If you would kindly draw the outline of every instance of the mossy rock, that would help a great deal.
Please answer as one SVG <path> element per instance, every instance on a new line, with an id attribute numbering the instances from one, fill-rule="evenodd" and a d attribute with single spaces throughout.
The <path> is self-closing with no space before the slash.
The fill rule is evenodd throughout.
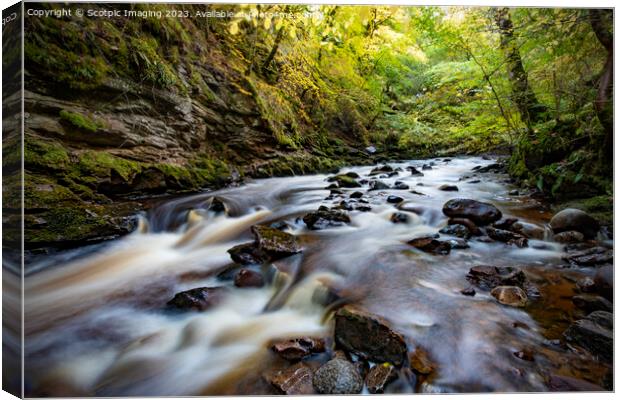
<path id="1" fill-rule="evenodd" d="M 105 128 L 105 123 L 100 120 L 91 118 L 85 115 L 78 113 L 72 112 L 65 110 L 61 110 L 59 113 L 61 120 L 67 123 L 76 128 L 89 132 L 94 133 L 100 129 Z"/>

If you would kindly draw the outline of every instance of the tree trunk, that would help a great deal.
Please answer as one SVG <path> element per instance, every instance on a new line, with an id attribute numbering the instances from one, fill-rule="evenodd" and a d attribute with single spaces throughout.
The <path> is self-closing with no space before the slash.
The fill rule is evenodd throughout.
<path id="1" fill-rule="evenodd" d="M 613 33 L 612 35 L 613 14 L 612 10 L 604 10 L 597 9 L 589 11 L 589 15 L 590 23 L 595 34 L 599 41 L 607 51 L 607 59 L 600 78 L 597 95 L 594 104 L 597 116 L 605 131 L 605 138 L 604 145 L 606 162 L 613 162 L 613 61 Z"/>
<path id="2" fill-rule="evenodd" d="M 545 118 L 545 114 L 547 110 L 545 106 L 539 103 L 534 93 L 529 85 L 528 76 L 523 66 L 518 47 L 514 34 L 513 24 L 510 18 L 508 8 L 500 8 L 495 11 L 495 21 L 499 29 L 501 36 L 500 45 L 505 54 L 513 95 L 513 99 L 524 122 L 530 127 L 532 122 L 536 123 L 541 121 Z"/>

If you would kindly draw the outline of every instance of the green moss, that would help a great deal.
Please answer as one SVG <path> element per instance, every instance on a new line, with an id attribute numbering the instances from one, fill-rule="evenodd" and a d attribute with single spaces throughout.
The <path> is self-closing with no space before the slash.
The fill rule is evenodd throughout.
<path id="1" fill-rule="evenodd" d="M 69 123 L 73 126 L 80 129 L 94 133 L 99 129 L 104 128 L 105 124 L 102 121 L 90 118 L 87 116 L 82 114 L 71 112 L 65 110 L 61 110 L 59 114 L 61 120 L 65 121 Z"/>
<path id="2" fill-rule="evenodd" d="M 112 171 L 127 181 L 132 179 L 138 173 L 143 169 L 141 163 L 114 156 L 104 151 L 87 151 L 79 155 L 77 167 L 80 173 L 86 176 L 109 177 Z"/>
<path id="3" fill-rule="evenodd" d="M 163 88 L 171 87 L 177 83 L 177 78 L 172 67 L 158 54 L 158 43 L 154 38 L 142 37 L 132 37 L 130 41 L 131 48 L 130 51 L 130 60 L 138 75 L 139 76 L 149 82 Z"/>
<path id="4" fill-rule="evenodd" d="M 55 142 L 38 140 L 32 138 L 26 137 L 24 145 L 24 162 L 27 169 L 30 168 L 41 169 L 51 171 L 65 170 L 68 166 L 70 162 L 69 155 L 63 146 Z"/>

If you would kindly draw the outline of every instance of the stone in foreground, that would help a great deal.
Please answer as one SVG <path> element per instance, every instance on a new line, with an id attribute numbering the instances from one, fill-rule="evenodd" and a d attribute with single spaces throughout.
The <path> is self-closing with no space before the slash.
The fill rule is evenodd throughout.
<path id="1" fill-rule="evenodd" d="M 583 319 L 578 320 L 569 326 L 569 327 L 563 334 L 564 339 L 569 343 L 584 348 L 597 357 L 606 362 L 613 362 L 613 314 L 605 311 L 595 311 Z"/>
<path id="2" fill-rule="evenodd" d="M 370 393 L 375 394 L 384 392 L 386 386 L 391 382 L 395 380 L 398 376 L 396 372 L 395 367 L 389 363 L 384 363 L 375 365 L 371 368 L 366 378 L 366 385 Z"/>
<path id="3" fill-rule="evenodd" d="M 318 369 L 315 373 L 312 382 L 314 388 L 318 393 L 325 394 L 357 394 L 361 392 L 363 385 L 363 381 L 356 367 L 350 362 L 341 358 L 336 358 L 329 361 Z"/>
<path id="4" fill-rule="evenodd" d="M 260 225 L 256 225 L 251 228 L 252 232 L 255 236 L 255 242 L 258 249 L 272 257 L 273 259 L 285 257 L 295 254 L 301 251 L 295 236 L 271 227 Z"/>
<path id="5" fill-rule="evenodd" d="M 452 246 L 448 243 L 437 240 L 432 237 L 423 237 L 421 238 L 416 238 L 409 241 L 407 243 L 412 246 L 427 253 L 438 255 L 446 255 L 450 253 Z"/>
<path id="6" fill-rule="evenodd" d="M 302 337 L 302 338 L 278 340 L 273 342 L 270 347 L 273 352 L 285 359 L 291 361 L 298 361 L 305 357 L 315 353 L 325 352 L 325 341 L 321 338 Z"/>
<path id="7" fill-rule="evenodd" d="M 348 305 L 338 310 L 335 317 L 335 340 L 338 345 L 349 352 L 374 362 L 389 362 L 397 366 L 402 365 L 407 357 L 407 346 L 402 335 L 392 330 L 387 321 L 382 318 L 367 312 L 355 306 Z"/>
<path id="8" fill-rule="evenodd" d="M 264 378 L 283 394 L 290 395 L 306 395 L 315 393 L 312 385 L 313 373 L 309 366 L 302 362 L 299 362 L 283 370 L 271 372 L 264 375 Z"/>
<path id="9" fill-rule="evenodd" d="M 557 233 L 574 230 L 583 233 L 586 238 L 595 238 L 600 228 L 598 221 L 583 211 L 572 208 L 568 208 L 559 212 L 553 216 L 550 222 L 550 226 L 555 233 Z"/>

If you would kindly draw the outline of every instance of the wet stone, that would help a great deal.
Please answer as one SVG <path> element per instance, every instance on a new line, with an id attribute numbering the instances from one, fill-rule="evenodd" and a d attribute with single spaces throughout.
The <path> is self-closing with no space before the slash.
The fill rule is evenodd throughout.
<path id="1" fill-rule="evenodd" d="M 220 199 L 216 197 L 214 197 L 211 202 L 209 207 L 209 211 L 212 211 L 216 213 L 221 213 L 226 211 L 226 207 L 224 202 Z"/>
<path id="2" fill-rule="evenodd" d="M 494 222 L 498 220 L 502 217 L 502 214 L 494 205 L 469 199 L 452 199 L 445 203 L 442 210 L 446 216 L 454 218 L 468 218 L 478 225 L 486 225 Z"/>
<path id="3" fill-rule="evenodd" d="M 356 207 L 355 210 L 363 212 L 368 212 L 372 210 L 372 207 L 365 205 L 360 205 Z"/>
<path id="4" fill-rule="evenodd" d="M 520 287 L 514 286 L 497 286 L 491 291 L 491 295 L 496 298 L 499 303 L 505 305 L 515 307 L 524 307 L 527 303 L 527 294 Z"/>
<path id="5" fill-rule="evenodd" d="M 398 190 L 408 190 L 409 188 L 409 186 L 402 182 L 398 181 L 394 183 L 393 189 Z"/>
<path id="6" fill-rule="evenodd" d="M 558 233 L 553 236 L 554 241 L 558 242 L 559 243 L 575 243 L 582 242 L 585 238 L 583 234 L 577 231 L 566 231 L 564 232 Z"/>
<path id="7" fill-rule="evenodd" d="M 564 339 L 569 343 L 585 349 L 605 362 L 612 362 L 613 358 L 613 314 L 605 311 L 595 311 L 583 319 L 575 321 L 563 334 Z"/>
<path id="8" fill-rule="evenodd" d="M 445 234 L 467 239 L 471 237 L 471 233 L 469 229 L 465 226 L 460 224 L 451 224 L 453 225 L 448 225 L 440 230 L 439 232 L 443 234 Z"/>
<path id="9" fill-rule="evenodd" d="M 167 304 L 178 309 L 188 310 L 205 311 L 219 304 L 229 289 L 222 287 L 203 287 L 201 288 L 196 288 L 181 292 L 176 294 Z"/>
<path id="10" fill-rule="evenodd" d="M 482 234 L 481 230 L 480 229 L 474 222 L 466 218 L 450 218 L 448 221 L 448 225 L 461 225 L 466 226 L 472 235 L 476 235 L 477 236 Z"/>
<path id="11" fill-rule="evenodd" d="M 495 228 L 505 230 L 511 230 L 512 226 L 519 220 L 515 218 L 503 218 L 498 221 L 495 222 L 491 225 Z"/>
<path id="12" fill-rule="evenodd" d="M 514 286 L 523 287 L 526 285 L 527 279 L 523 271 L 512 267 L 502 267 L 479 265 L 481 266 L 475 266 L 470 269 L 466 277 L 469 282 L 481 288 L 489 290 L 499 286 Z"/>
<path id="13" fill-rule="evenodd" d="M 535 239 L 539 240 L 543 240 L 545 235 L 545 230 L 541 227 L 537 225 L 520 221 L 518 221 L 513 224 L 509 230 L 514 232 L 527 238 Z"/>
<path id="14" fill-rule="evenodd" d="M 604 297 L 613 302 L 613 294 L 614 280 L 613 265 L 608 264 L 598 268 L 596 272 L 594 277 L 594 281 L 596 286 L 596 292 L 600 294 Z"/>
<path id="15" fill-rule="evenodd" d="M 567 208 L 559 212 L 553 216 L 549 224 L 553 231 L 557 233 L 574 230 L 583 233 L 586 238 L 595 238 L 600 228 L 598 221 L 588 214 L 580 210 L 571 208 Z"/>
<path id="16" fill-rule="evenodd" d="M 376 175 L 384 173 L 393 172 L 394 171 L 392 167 L 388 165 L 384 165 L 384 166 L 377 167 L 372 169 L 369 174 L 369 176 L 370 176 Z"/>
<path id="17" fill-rule="evenodd" d="M 375 362 L 389 362 L 397 366 L 402 365 L 407 357 L 407 346 L 402 335 L 392 330 L 389 323 L 381 317 L 377 316 L 355 306 L 348 305 L 339 309 L 335 316 L 335 339 L 338 346 L 365 359 Z"/>
<path id="18" fill-rule="evenodd" d="M 468 243 L 465 239 L 459 238 L 450 238 L 452 239 L 448 239 L 444 242 L 448 243 L 453 250 L 466 249 L 470 248 L 469 244 Z"/>
<path id="19" fill-rule="evenodd" d="M 432 170 L 432 166 L 428 164 L 425 164 L 422 166 L 422 170 Z"/>
<path id="20" fill-rule="evenodd" d="M 474 288 L 470 287 L 463 289 L 459 292 L 462 294 L 466 296 L 475 296 L 476 292 Z"/>
<path id="21" fill-rule="evenodd" d="M 237 263 L 242 265 L 246 265 L 261 264 L 267 261 L 269 257 L 263 252 L 257 248 L 254 242 L 251 242 L 235 246 L 227 251 L 230 255 L 232 260 Z"/>
<path id="22" fill-rule="evenodd" d="M 241 288 L 246 287 L 263 287 L 265 283 L 262 274 L 259 272 L 243 268 L 235 276 L 234 281 L 234 285 Z"/>
<path id="23" fill-rule="evenodd" d="M 366 385 L 370 393 L 375 394 L 384 392 L 386 386 L 391 382 L 397 379 L 398 376 L 395 367 L 389 363 L 384 363 L 382 364 L 378 364 L 372 367 L 368 373 L 366 380 Z"/>
<path id="24" fill-rule="evenodd" d="M 324 207 L 318 210 L 318 211 L 310 213 L 303 217 L 303 220 L 309 229 L 314 230 L 319 230 L 334 227 L 342 226 L 350 222 L 349 216 L 345 213 L 341 211 L 327 209 Z"/>
<path id="25" fill-rule="evenodd" d="M 444 241 L 440 241 L 430 236 L 426 237 L 416 238 L 406 242 L 410 245 L 424 252 L 436 255 L 446 255 L 450 253 L 451 248 L 450 244 Z"/>
<path id="26" fill-rule="evenodd" d="M 458 187 L 455 185 L 444 184 L 438 187 L 438 189 L 442 191 L 459 191 Z"/>
<path id="27" fill-rule="evenodd" d="M 406 169 L 410 171 L 412 176 L 422 176 L 425 175 L 414 167 L 412 166 L 408 166 Z"/>
<path id="28" fill-rule="evenodd" d="M 361 392 L 363 385 L 363 381 L 356 367 L 350 362 L 341 358 L 337 358 L 329 361 L 322 366 L 316 371 L 312 380 L 312 385 L 318 393 L 325 394 L 357 394 Z"/>
<path id="29" fill-rule="evenodd" d="M 409 356 L 410 367 L 416 374 L 421 375 L 429 375 L 437 368 L 431 360 L 427 352 L 421 347 L 417 347 Z"/>
<path id="30" fill-rule="evenodd" d="M 380 180 L 374 180 L 369 183 L 369 189 L 370 191 L 379 190 L 385 190 L 389 189 L 389 186 L 382 181 Z"/>
<path id="31" fill-rule="evenodd" d="M 585 277 L 576 282 L 577 289 L 584 293 L 591 293 L 596 291 L 596 286 L 595 282 L 592 278 L 588 277 Z"/>
<path id="32" fill-rule="evenodd" d="M 513 244 L 521 248 L 528 247 L 528 239 L 522 235 L 509 231 L 495 228 L 491 227 L 487 227 L 486 232 L 488 236 L 497 241 L 503 242 L 509 244 Z"/>
<path id="33" fill-rule="evenodd" d="M 361 184 L 356 181 L 356 177 L 360 176 L 355 173 L 350 173 L 355 175 L 354 176 L 349 174 L 338 175 L 328 178 L 328 182 L 332 182 L 336 183 L 338 187 L 343 188 L 352 188 L 361 187 Z"/>
<path id="34" fill-rule="evenodd" d="M 307 395 L 315 393 L 312 383 L 313 379 L 313 373 L 309 366 L 304 363 L 300 362 L 289 367 L 283 370 L 270 372 L 265 374 L 264 378 L 283 394 L 292 395 Z"/>
<path id="35" fill-rule="evenodd" d="M 532 350 L 530 349 L 523 349 L 513 353 L 514 356 L 522 360 L 531 362 L 534 361 L 534 354 Z"/>
<path id="36" fill-rule="evenodd" d="M 301 250 L 297 242 L 296 236 L 267 226 L 259 225 L 255 225 L 250 229 L 255 236 L 256 245 L 259 250 L 269 255 L 273 259 L 275 259 L 289 256 L 300 252 Z"/>
<path id="37" fill-rule="evenodd" d="M 409 217 L 407 214 L 396 212 L 391 215 L 390 220 L 393 223 L 406 223 L 409 221 Z"/>
<path id="38" fill-rule="evenodd" d="M 359 191 L 354 191 L 356 192 L 351 193 L 349 197 L 353 199 L 358 199 L 362 197 L 363 197 L 363 193 Z"/>
<path id="39" fill-rule="evenodd" d="M 575 306 L 586 313 L 590 313 L 596 311 L 604 311 L 613 312 L 613 304 L 608 300 L 600 296 L 589 294 L 580 294 L 572 297 L 572 301 Z"/>
<path id="40" fill-rule="evenodd" d="M 273 352 L 285 359 L 291 361 L 298 361 L 312 354 L 324 352 L 325 350 L 325 343 L 324 339 L 320 338 L 303 337 L 301 338 L 277 340 L 273 342 L 270 347 Z"/>
<path id="41" fill-rule="evenodd" d="M 567 257 L 563 258 L 571 263 L 576 264 L 582 266 L 594 266 L 600 264 L 604 264 L 613 262 L 613 250 L 602 247 L 596 247 L 571 254 Z"/>
<path id="42" fill-rule="evenodd" d="M 396 204 L 400 203 L 405 200 L 402 197 L 393 195 L 389 195 L 387 198 L 387 202 L 392 204 Z"/>

